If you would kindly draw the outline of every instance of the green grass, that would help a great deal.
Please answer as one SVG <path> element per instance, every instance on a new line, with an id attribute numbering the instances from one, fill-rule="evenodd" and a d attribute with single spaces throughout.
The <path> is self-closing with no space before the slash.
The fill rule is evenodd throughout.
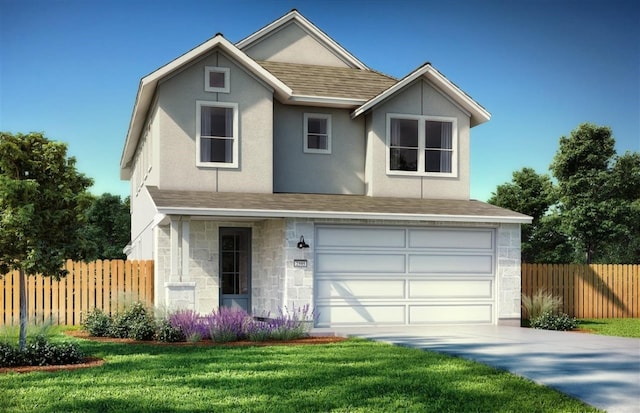
<path id="1" fill-rule="evenodd" d="M 640 338 L 640 318 L 611 318 L 609 319 L 580 319 L 578 327 L 582 329 L 588 330 L 598 334 L 612 336 Z"/>
<path id="2" fill-rule="evenodd" d="M 62 326 L 56 325 L 49 321 L 45 322 L 37 322 L 30 321 L 27 326 L 27 338 L 31 339 L 39 335 L 43 335 L 47 337 L 53 337 L 58 336 L 64 331 L 71 329 L 75 329 L 75 327 Z M 19 324 L 7 325 L 0 326 L 0 342 L 4 342 L 8 343 L 17 344 L 20 330 Z"/>
<path id="3" fill-rule="evenodd" d="M 49 412 L 381 412 L 594 412 L 598 411 L 570 397 L 522 378 L 476 363 L 435 353 L 354 339 L 345 342 L 323 345 L 254 347 L 159 346 L 105 343 L 79 340 L 86 353 L 107 359 L 102 367 L 52 373 L 0 374 L 1 411 L 9 413 L 30 411 Z"/>

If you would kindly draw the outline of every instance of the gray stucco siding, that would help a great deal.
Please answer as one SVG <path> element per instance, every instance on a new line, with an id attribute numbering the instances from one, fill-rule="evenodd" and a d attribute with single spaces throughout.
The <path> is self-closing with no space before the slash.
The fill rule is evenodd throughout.
<path id="1" fill-rule="evenodd" d="M 160 187 L 167 189 L 180 189 L 236 192 L 272 192 L 273 180 L 272 176 L 273 152 L 272 140 L 273 120 L 273 91 L 243 69 L 223 53 L 214 52 L 161 83 L 158 88 L 158 107 L 160 122 Z M 236 103 L 238 107 L 238 168 L 196 167 L 196 101 L 227 102 Z M 230 93 L 205 92 L 204 87 L 204 71 L 206 66 L 228 67 L 230 71 Z"/>
<path id="2" fill-rule="evenodd" d="M 363 118 L 351 119 L 349 110 L 340 109 L 281 105 L 276 102 L 274 108 L 274 192 L 341 194 L 364 194 L 364 151 L 365 143 Z M 331 114 L 331 154 L 305 153 L 303 149 L 304 113 Z"/>
<path id="3" fill-rule="evenodd" d="M 367 145 L 367 176 L 369 180 L 367 184 L 368 189 L 367 194 L 371 196 L 379 196 L 450 199 L 469 199 L 469 132 L 470 116 L 444 96 L 426 81 L 419 80 L 373 110 Z M 456 154 L 458 168 L 456 177 L 411 176 L 395 175 L 387 175 L 386 170 L 386 137 L 387 117 L 388 113 L 448 117 L 457 119 L 458 139 Z"/>

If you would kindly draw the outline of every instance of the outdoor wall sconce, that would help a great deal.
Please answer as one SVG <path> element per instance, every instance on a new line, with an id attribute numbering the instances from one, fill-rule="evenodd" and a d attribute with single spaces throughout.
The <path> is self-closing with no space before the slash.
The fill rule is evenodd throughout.
<path id="1" fill-rule="evenodd" d="M 305 242 L 304 237 L 305 236 L 301 236 L 300 239 L 300 240 L 297 244 L 297 248 L 300 249 L 309 248 L 309 245 Z"/>

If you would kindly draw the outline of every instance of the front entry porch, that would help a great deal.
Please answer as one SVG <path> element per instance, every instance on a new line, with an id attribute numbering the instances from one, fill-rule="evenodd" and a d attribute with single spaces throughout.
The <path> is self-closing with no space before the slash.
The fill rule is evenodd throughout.
<path id="1" fill-rule="evenodd" d="M 156 305 L 169 311 L 180 309 L 190 309 L 202 314 L 209 313 L 221 306 L 244 309 L 251 314 L 258 316 L 276 315 L 286 307 L 312 305 L 313 283 L 313 254 L 310 249 L 301 250 L 296 247 L 301 236 L 313 240 L 313 223 L 279 218 L 267 218 L 243 219 L 184 216 L 169 216 L 154 229 L 157 244 L 156 271 Z M 295 268 L 293 260 L 308 260 L 307 268 Z"/>

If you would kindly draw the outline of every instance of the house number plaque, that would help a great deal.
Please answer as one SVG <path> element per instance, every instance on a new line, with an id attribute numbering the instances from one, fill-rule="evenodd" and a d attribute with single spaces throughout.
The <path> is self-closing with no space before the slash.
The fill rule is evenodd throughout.
<path id="1" fill-rule="evenodd" d="M 307 268 L 307 260 L 305 259 L 297 259 L 295 260 L 294 261 L 294 267 L 299 268 Z"/>

